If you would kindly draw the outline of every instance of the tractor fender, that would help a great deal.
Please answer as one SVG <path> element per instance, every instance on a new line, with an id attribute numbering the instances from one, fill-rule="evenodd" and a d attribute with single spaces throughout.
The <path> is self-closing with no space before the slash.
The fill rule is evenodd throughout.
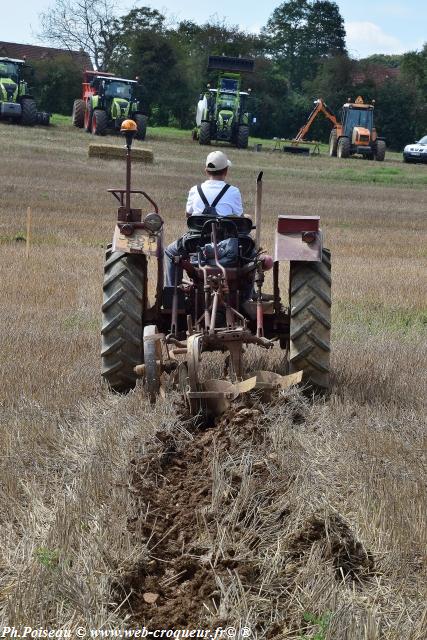
<path id="1" fill-rule="evenodd" d="M 296 261 L 321 262 L 322 258 L 323 240 L 323 234 L 320 228 L 320 220 L 319 216 L 303 216 L 281 215 L 278 220 L 275 238 L 274 262 L 287 261 Z"/>

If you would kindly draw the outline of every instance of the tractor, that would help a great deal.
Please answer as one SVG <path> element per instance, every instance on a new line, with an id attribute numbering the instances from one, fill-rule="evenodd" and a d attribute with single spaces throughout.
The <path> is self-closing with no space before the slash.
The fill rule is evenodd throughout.
<path id="1" fill-rule="evenodd" d="M 250 115 L 248 111 L 248 101 L 250 94 L 250 89 L 246 92 L 241 90 L 242 79 L 241 72 L 253 72 L 254 61 L 249 59 L 221 56 L 209 56 L 208 71 L 218 71 L 217 88 L 213 88 L 208 84 L 208 91 L 201 95 L 196 109 L 196 126 L 193 130 L 193 139 L 198 140 L 201 145 L 209 145 L 213 140 L 227 142 L 238 148 L 247 148 L 249 137 L 249 125 Z"/>
<path id="2" fill-rule="evenodd" d="M 145 140 L 147 124 L 147 117 L 140 109 L 140 105 L 135 95 L 135 91 L 138 81 L 115 77 L 112 73 L 86 70 L 83 75 L 82 92 L 82 98 L 74 100 L 72 115 L 72 124 L 78 128 L 84 128 L 86 132 L 96 135 L 105 135 L 108 129 L 119 131 L 124 120 L 131 118 L 135 121 L 137 128 L 136 137 L 141 140 Z"/>
<path id="3" fill-rule="evenodd" d="M 303 153 L 305 148 L 298 146 L 308 142 L 305 138 L 311 126 L 318 115 L 322 112 L 327 119 L 331 121 L 333 128 L 330 135 L 329 144 L 329 155 L 332 157 L 347 158 L 351 155 L 359 154 L 371 160 L 383 161 L 385 157 L 386 145 L 384 138 L 378 136 L 373 122 L 374 103 L 370 104 L 365 103 L 360 95 L 353 104 L 350 100 L 342 106 L 340 122 L 321 98 L 314 101 L 314 107 L 306 122 L 300 129 L 292 142 L 292 146 L 283 148 L 286 152 L 297 153 Z"/>
<path id="4" fill-rule="evenodd" d="M 25 60 L 0 57 L 0 119 L 4 119 L 16 122 L 25 126 L 33 126 L 39 123 L 39 116 L 37 110 L 36 103 L 33 97 L 29 92 L 28 85 L 24 78 L 24 70 L 27 66 Z"/>
<path id="5" fill-rule="evenodd" d="M 268 397 L 275 391 L 300 382 L 324 392 L 329 388 L 330 362 L 331 260 L 329 250 L 323 247 L 323 237 L 318 216 L 279 215 L 277 221 L 274 258 L 265 254 L 261 247 L 262 172 L 257 177 L 255 223 L 247 216 L 190 215 L 187 220 L 188 232 L 183 238 L 184 256 L 176 258 L 185 276 L 179 277 L 177 268 L 174 286 L 165 286 L 163 276 L 164 250 L 163 243 L 164 223 L 154 199 L 144 191 L 131 189 L 131 144 L 137 128 L 133 121 L 125 121 L 122 127 L 127 139 L 126 184 L 125 189 L 108 189 L 120 204 L 112 244 L 107 246 L 104 268 L 102 319 L 102 375 L 112 389 L 118 392 L 126 392 L 135 387 L 138 377 L 142 377 L 147 392 L 153 402 L 160 393 L 176 388 L 181 392 L 190 414 L 208 421 L 224 412 L 234 398 L 252 390 Z M 284 375 L 271 371 L 260 371 L 247 375 L 244 355 L 248 347 L 276 351 L 285 365 Z M 220 379 L 206 379 L 202 364 L 203 356 L 214 352 L 225 353 L 224 374 Z M 149 292 L 148 262 L 155 260 L 156 281 Z M 224 241 L 234 247 L 233 262 L 228 255 L 226 267 L 222 258 Z M 265 273 L 272 269 L 273 294 L 264 293 Z M 131 206 L 131 198 L 138 195 L 143 198 L 149 211 Z M 288 263 L 284 270 L 290 277 L 287 285 L 281 269 L 282 263 Z"/>

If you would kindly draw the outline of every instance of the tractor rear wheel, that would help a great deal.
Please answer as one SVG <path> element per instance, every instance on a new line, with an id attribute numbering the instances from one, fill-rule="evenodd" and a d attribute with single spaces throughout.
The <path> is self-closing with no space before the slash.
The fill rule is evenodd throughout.
<path id="1" fill-rule="evenodd" d="M 72 117 L 72 125 L 78 128 L 83 128 L 84 124 L 85 116 L 85 101 L 81 99 L 76 99 L 73 104 Z"/>
<path id="2" fill-rule="evenodd" d="M 329 250 L 323 249 L 321 262 L 291 262 L 289 294 L 290 306 L 290 342 L 289 363 L 290 373 L 303 370 L 303 381 L 316 389 L 325 390 L 329 389 L 330 367 L 331 294 L 331 256 Z"/>
<path id="3" fill-rule="evenodd" d="M 89 133 L 91 132 L 92 122 L 92 110 L 91 110 L 89 102 L 87 102 L 85 106 L 84 121 L 84 127 L 85 131 Z"/>
<path id="4" fill-rule="evenodd" d="M 338 145 L 337 138 L 337 130 L 333 129 L 331 132 L 329 140 L 329 156 L 332 157 L 336 157 L 337 155 L 337 149 Z"/>
<path id="5" fill-rule="evenodd" d="M 146 116 L 142 114 L 136 114 L 133 118 L 137 126 L 137 130 L 136 137 L 139 140 L 144 140 L 146 136 L 147 124 L 147 116 Z"/>
<path id="6" fill-rule="evenodd" d="M 237 138 L 237 148 L 240 148 L 245 149 L 248 147 L 249 135 L 249 127 L 245 125 L 241 125 L 238 129 Z"/>
<path id="7" fill-rule="evenodd" d="M 21 123 L 25 126 L 34 126 L 37 122 L 37 111 L 36 102 L 32 99 L 26 98 L 21 101 L 22 112 Z"/>
<path id="8" fill-rule="evenodd" d="M 375 160 L 378 161 L 384 161 L 385 157 L 386 149 L 386 144 L 384 140 L 377 140 L 375 146 Z"/>
<path id="9" fill-rule="evenodd" d="M 108 123 L 108 117 L 106 111 L 99 109 L 95 109 L 92 116 L 92 120 L 91 129 L 93 134 L 98 136 L 106 134 Z"/>
<path id="10" fill-rule="evenodd" d="M 120 392 L 127 392 L 135 386 L 137 378 L 133 367 L 143 362 L 143 315 L 145 310 L 146 296 L 147 269 L 145 256 L 130 255 L 122 252 L 112 252 L 111 248 L 107 248 L 104 270 L 102 317 L 102 375 L 113 390 Z"/>
<path id="11" fill-rule="evenodd" d="M 343 137 L 339 139 L 337 147 L 337 154 L 338 158 L 343 159 L 348 158 L 350 155 L 350 141 L 348 137 Z"/>
<path id="12" fill-rule="evenodd" d="M 211 141 L 211 127 L 210 122 L 202 122 L 200 126 L 199 139 L 199 144 L 202 145 L 210 145 Z"/>

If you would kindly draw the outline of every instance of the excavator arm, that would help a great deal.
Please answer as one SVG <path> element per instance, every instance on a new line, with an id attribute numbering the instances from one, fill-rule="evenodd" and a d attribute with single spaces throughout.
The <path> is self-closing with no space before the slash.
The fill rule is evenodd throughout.
<path id="1" fill-rule="evenodd" d="M 293 142 L 299 142 L 304 140 L 307 133 L 312 125 L 318 114 L 322 112 L 332 123 L 336 128 L 339 124 L 335 116 L 329 108 L 323 101 L 320 97 L 314 103 L 314 107 L 308 118 L 306 123 L 301 127 L 296 136 L 293 140 Z"/>

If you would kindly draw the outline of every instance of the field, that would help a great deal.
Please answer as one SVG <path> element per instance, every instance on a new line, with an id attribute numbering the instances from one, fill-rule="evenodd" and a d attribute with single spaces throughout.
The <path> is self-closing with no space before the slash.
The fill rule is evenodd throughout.
<path id="1" fill-rule="evenodd" d="M 272 251 L 275 220 L 279 213 L 320 215 L 333 260 L 333 386 L 330 398 L 312 399 L 295 390 L 284 393 L 271 406 L 238 404 L 209 431 L 200 432 L 181 419 L 178 396 L 150 405 L 141 387 L 124 398 L 111 393 L 100 381 L 100 320 L 104 251 L 113 231 L 117 208 L 106 189 L 124 184 L 123 164 L 87 158 L 89 136 L 62 123 L 48 129 L 0 125 L 3 161 L 0 167 L 0 271 L 1 275 L 0 402 L 0 624 L 65 629 L 119 629 L 248 628 L 252 637 L 301 640 L 424 640 L 427 636 L 426 432 L 427 290 L 427 167 L 402 165 L 400 155 L 390 153 L 383 164 L 356 159 L 301 158 L 265 151 L 231 151 L 233 182 L 241 188 L 247 214 L 253 210 L 256 174 L 264 169 L 264 246 Z M 153 130 L 144 146 L 154 149 L 155 164 L 134 166 L 134 188 L 143 188 L 158 201 L 169 242 L 184 230 L 186 192 L 200 177 L 206 150 L 182 134 Z M 25 259 L 26 207 L 32 207 L 32 245 L 29 259 Z"/>

